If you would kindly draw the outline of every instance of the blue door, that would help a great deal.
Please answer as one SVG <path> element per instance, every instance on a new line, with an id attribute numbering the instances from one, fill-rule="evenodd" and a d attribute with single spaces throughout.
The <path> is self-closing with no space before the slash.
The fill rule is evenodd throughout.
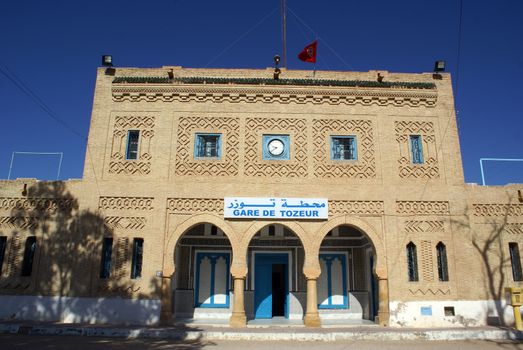
<path id="1" fill-rule="evenodd" d="M 255 293 L 254 297 L 255 307 L 255 319 L 267 319 L 276 316 L 283 316 L 288 317 L 288 254 L 283 254 L 259 253 L 255 255 Z"/>

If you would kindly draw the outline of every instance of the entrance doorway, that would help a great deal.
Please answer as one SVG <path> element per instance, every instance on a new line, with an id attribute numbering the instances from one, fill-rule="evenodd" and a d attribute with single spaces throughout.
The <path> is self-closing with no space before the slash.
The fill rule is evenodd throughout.
<path id="1" fill-rule="evenodd" d="M 255 253 L 255 284 L 254 288 L 255 314 L 255 319 L 268 319 L 273 317 L 282 316 L 288 318 L 288 294 L 289 290 L 288 281 L 288 254 L 274 253 Z"/>

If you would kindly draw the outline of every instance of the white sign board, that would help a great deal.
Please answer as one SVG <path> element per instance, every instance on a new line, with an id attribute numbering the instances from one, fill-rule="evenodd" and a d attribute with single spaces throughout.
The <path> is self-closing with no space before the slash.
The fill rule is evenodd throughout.
<path id="1" fill-rule="evenodd" d="M 224 200 L 224 218 L 250 218 L 273 219 L 328 219 L 328 200 L 315 198 L 279 198 L 239 197 L 226 197 Z"/>

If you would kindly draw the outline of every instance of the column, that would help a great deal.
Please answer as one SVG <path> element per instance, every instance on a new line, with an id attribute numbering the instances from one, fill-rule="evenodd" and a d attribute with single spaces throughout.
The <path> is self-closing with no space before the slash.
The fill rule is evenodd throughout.
<path id="1" fill-rule="evenodd" d="M 160 323 L 163 325 L 167 325 L 171 323 L 173 314 L 172 309 L 173 311 L 172 304 L 172 294 L 171 279 L 173 275 L 163 276 L 161 282 L 161 304 Z"/>
<path id="2" fill-rule="evenodd" d="M 378 321 L 381 326 L 389 326 L 389 319 L 390 315 L 389 308 L 389 298 L 388 283 L 388 279 L 382 278 L 378 276 L 379 303 L 378 316 Z"/>
<path id="3" fill-rule="evenodd" d="M 319 316 L 318 310 L 317 291 L 317 277 L 315 278 L 307 278 L 307 298 L 306 313 L 304 318 L 304 322 L 305 326 L 310 327 L 321 327 L 321 322 Z"/>
<path id="4" fill-rule="evenodd" d="M 233 276 L 234 284 L 234 301 L 232 314 L 229 323 L 231 327 L 240 328 L 246 327 L 246 318 L 244 302 L 244 296 L 245 276 L 237 277 Z"/>

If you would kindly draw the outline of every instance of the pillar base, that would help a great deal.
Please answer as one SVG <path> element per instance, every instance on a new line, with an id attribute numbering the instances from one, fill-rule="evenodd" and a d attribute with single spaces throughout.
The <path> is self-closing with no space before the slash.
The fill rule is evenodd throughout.
<path id="1" fill-rule="evenodd" d="M 320 314 L 306 314 L 304 318 L 304 325 L 307 327 L 311 327 L 316 328 L 321 327 L 321 321 L 319 315 Z"/>
<path id="2" fill-rule="evenodd" d="M 387 327 L 389 326 L 389 319 L 390 315 L 389 312 L 382 312 L 378 311 L 377 322 L 380 326 Z"/>
<path id="3" fill-rule="evenodd" d="M 230 327 L 237 328 L 245 328 L 247 324 L 247 322 L 246 315 L 243 313 L 233 313 L 230 318 L 229 321 L 229 323 Z"/>

